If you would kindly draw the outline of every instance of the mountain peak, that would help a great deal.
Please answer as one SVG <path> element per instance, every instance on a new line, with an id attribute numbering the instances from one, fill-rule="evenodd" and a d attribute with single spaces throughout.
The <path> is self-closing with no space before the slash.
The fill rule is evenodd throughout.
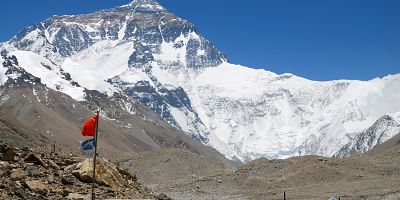
<path id="1" fill-rule="evenodd" d="M 143 9 L 149 11 L 163 11 L 166 9 L 160 5 L 156 0 L 133 0 L 133 1 L 128 4 L 127 4 L 121 7 L 130 7 Z"/>

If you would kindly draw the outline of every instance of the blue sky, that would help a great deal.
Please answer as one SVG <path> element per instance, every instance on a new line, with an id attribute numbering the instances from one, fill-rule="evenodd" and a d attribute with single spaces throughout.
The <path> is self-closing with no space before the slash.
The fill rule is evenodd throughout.
<path id="1" fill-rule="evenodd" d="M 161 4 L 175 14 L 190 21 L 195 24 L 202 34 L 226 54 L 231 62 L 255 68 L 263 68 L 280 74 L 287 72 L 315 80 L 350 79 L 357 79 L 366 80 L 391 74 L 400 73 L 400 0 L 257 0 L 236 1 L 232 0 L 160 0 Z M 125 4 L 130 0 L 14 0 L 2 2 L 0 16 L 0 41 L 6 41 L 14 35 L 24 27 L 40 21 L 53 15 L 89 13 L 98 10 Z"/>

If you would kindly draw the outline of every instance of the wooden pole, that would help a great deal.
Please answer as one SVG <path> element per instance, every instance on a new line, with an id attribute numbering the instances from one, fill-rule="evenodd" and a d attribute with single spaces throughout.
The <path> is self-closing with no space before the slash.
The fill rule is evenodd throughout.
<path id="1" fill-rule="evenodd" d="M 93 166 L 92 183 L 92 200 L 95 200 L 95 194 L 94 190 L 95 186 L 95 175 L 96 163 L 97 147 L 97 140 L 98 132 L 99 116 L 99 112 L 100 112 L 98 109 L 97 113 L 96 122 L 95 137 L 94 146 L 95 144 L 95 149 L 93 162 Z"/>

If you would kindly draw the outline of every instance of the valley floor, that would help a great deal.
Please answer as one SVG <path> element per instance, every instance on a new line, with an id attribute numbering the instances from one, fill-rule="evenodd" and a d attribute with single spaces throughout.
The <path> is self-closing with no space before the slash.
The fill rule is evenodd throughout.
<path id="1" fill-rule="evenodd" d="M 346 158 L 334 159 L 312 156 L 295 157 L 282 160 L 276 160 L 258 159 L 236 168 L 226 168 L 210 165 L 188 153 L 182 152 L 156 153 L 144 154 L 131 161 L 123 163 L 137 172 L 139 181 L 143 183 L 158 193 L 163 193 L 174 199 L 283 199 L 283 193 L 286 192 L 286 199 L 328 199 L 331 195 L 343 199 L 400 199 L 400 160 L 399 135 L 390 141 L 392 145 L 383 144 L 376 147 L 384 150 Z M 193 168 L 198 165 L 198 169 Z"/>

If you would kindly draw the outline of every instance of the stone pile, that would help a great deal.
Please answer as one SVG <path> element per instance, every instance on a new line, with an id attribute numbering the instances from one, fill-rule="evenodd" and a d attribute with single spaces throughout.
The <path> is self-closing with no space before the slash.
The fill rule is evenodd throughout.
<path id="1" fill-rule="evenodd" d="M 45 155 L 35 151 L 28 147 L 20 149 L 4 143 L 0 143 L 0 199 L 25 199 L 29 200 L 42 199 L 91 199 L 92 173 L 93 159 L 85 159 L 76 155 L 71 155 L 67 157 L 62 157 L 55 154 L 49 155 Z M 151 191 L 141 186 L 137 181 L 135 174 L 119 167 L 101 157 L 98 157 L 96 168 L 96 179 L 95 183 L 96 199 L 107 199 L 111 198 L 120 199 L 138 199 L 142 198 L 153 199 L 169 199 L 162 195 L 158 196 L 152 195 Z"/>

